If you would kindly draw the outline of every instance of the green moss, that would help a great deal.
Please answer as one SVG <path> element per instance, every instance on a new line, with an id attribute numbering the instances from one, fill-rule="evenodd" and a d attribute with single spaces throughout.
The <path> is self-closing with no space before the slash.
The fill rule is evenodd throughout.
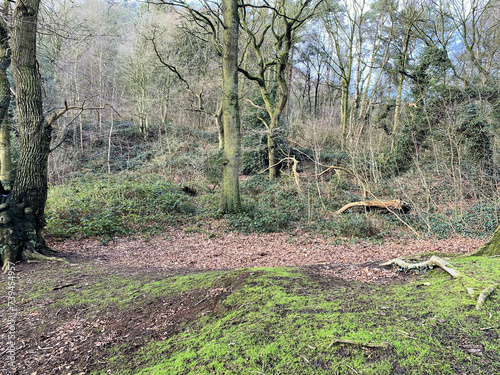
<path id="1" fill-rule="evenodd" d="M 25 308 L 32 309 L 46 305 L 45 317 L 59 311 L 58 320 L 68 315 L 72 320 L 76 311 L 84 318 L 89 307 L 104 314 L 108 311 L 126 315 L 130 311 L 141 309 L 169 298 L 173 301 L 194 291 L 199 291 L 192 308 L 211 290 L 224 288 L 224 293 L 200 313 L 192 314 L 189 319 L 180 321 L 174 332 L 164 340 L 148 338 L 144 346 L 136 348 L 133 342 L 119 340 L 101 349 L 107 358 L 106 367 L 94 374 L 116 373 L 121 374 L 231 374 L 246 373 L 285 374 L 347 374 L 355 371 L 365 374 L 448 374 L 463 373 L 484 374 L 500 372 L 500 344 L 497 339 L 500 325 L 500 299 L 497 293 L 492 294 L 480 312 L 475 310 L 476 301 L 467 294 L 463 285 L 464 279 L 452 278 L 440 269 L 431 270 L 404 282 L 393 284 L 360 284 L 310 274 L 301 269 L 287 268 L 266 269 L 262 268 L 172 276 L 105 273 L 90 266 L 61 265 L 58 269 L 43 266 L 35 275 L 23 274 L 19 281 L 20 298 L 26 299 Z M 455 268 L 469 280 L 475 280 L 476 292 L 500 279 L 500 258 L 453 257 L 449 259 Z M 353 340 L 366 343 L 390 343 L 390 350 L 380 350 L 335 343 L 335 339 Z M 481 355 L 475 355 L 466 349 L 471 345 L 481 347 Z M 76 285 L 60 289 L 53 288 L 72 283 Z M 51 327 L 49 325 L 37 327 L 40 332 Z M 1 279 L 0 288 L 5 288 L 6 280 Z"/>
<path id="2" fill-rule="evenodd" d="M 487 312 L 476 312 L 473 308 L 475 301 L 466 294 L 462 284 L 439 270 L 435 270 L 406 284 L 396 285 L 375 285 L 347 284 L 340 287 L 324 287 L 297 270 L 288 269 L 246 271 L 253 273 L 244 284 L 225 299 L 226 314 L 208 317 L 191 325 L 185 331 L 166 341 L 151 343 L 140 351 L 135 363 L 140 369 L 133 374 L 197 374 L 206 373 L 227 374 L 256 372 L 275 374 L 289 373 L 312 374 L 350 373 L 352 369 L 365 374 L 392 374 L 400 367 L 406 374 L 422 374 L 427 373 L 454 374 L 459 368 L 476 373 L 487 373 L 492 369 L 481 364 L 481 358 L 472 355 L 459 346 L 465 343 L 484 345 L 484 352 L 494 357 L 498 369 L 498 342 L 488 341 L 480 327 L 499 321 L 498 305 L 500 301 L 496 296 L 488 303 Z M 476 274 L 483 274 L 486 270 L 485 283 L 498 275 L 497 271 L 490 277 L 489 270 L 498 266 L 490 258 L 477 263 L 462 257 L 455 265 Z M 338 345 L 330 345 L 335 337 L 370 343 L 390 342 L 391 346 L 389 352 Z M 119 357 L 115 357 L 115 363 L 120 363 Z"/>

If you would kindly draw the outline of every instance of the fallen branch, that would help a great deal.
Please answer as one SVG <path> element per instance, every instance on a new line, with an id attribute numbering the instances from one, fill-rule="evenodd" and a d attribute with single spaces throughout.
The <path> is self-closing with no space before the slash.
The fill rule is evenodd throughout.
<path id="1" fill-rule="evenodd" d="M 350 345 L 366 347 L 370 348 L 386 350 L 391 346 L 388 342 L 376 343 L 368 343 L 360 341 L 351 340 L 343 339 L 334 339 L 327 348 L 331 348 L 334 344 L 346 344 Z"/>
<path id="2" fill-rule="evenodd" d="M 456 270 L 452 268 L 450 264 L 445 260 L 436 256 L 432 256 L 430 259 L 424 262 L 416 263 L 412 264 L 405 261 L 401 259 L 393 259 L 387 262 L 380 264 L 380 266 L 386 266 L 395 264 L 401 267 L 409 270 L 412 269 L 422 269 L 429 268 L 437 266 L 441 268 L 451 275 L 452 277 L 456 277 L 461 276 Z"/>
<path id="3" fill-rule="evenodd" d="M 352 207 L 359 207 L 361 206 L 367 208 L 375 208 L 385 210 L 392 212 L 392 210 L 407 213 L 410 209 L 409 205 L 403 201 L 399 199 L 387 200 L 383 200 L 377 199 L 375 200 L 368 200 L 348 203 L 340 209 L 336 211 L 336 214 L 339 214 L 347 210 Z"/>
<path id="4" fill-rule="evenodd" d="M 343 171 L 353 176 L 359 183 L 363 190 L 363 199 L 367 198 L 369 194 L 377 200 L 376 196 L 369 190 L 363 180 L 352 171 L 346 168 L 337 166 L 329 166 L 319 163 L 312 158 L 306 154 L 302 152 L 303 155 L 318 165 L 326 168 L 324 171 L 316 175 L 316 180 L 324 174 L 331 170 L 339 171 Z M 389 208 L 386 208 L 389 212 L 395 215 L 397 219 L 410 229 L 419 239 L 421 236 L 415 229 L 398 215 L 397 210 L 393 210 Z M 291 141 L 300 147 L 305 148 L 297 142 Z"/>
<path id="5" fill-rule="evenodd" d="M 499 284 L 494 284 L 482 291 L 478 298 L 476 306 L 476 310 L 482 310 L 482 306 L 485 300 L 491 295 L 498 285 Z"/>

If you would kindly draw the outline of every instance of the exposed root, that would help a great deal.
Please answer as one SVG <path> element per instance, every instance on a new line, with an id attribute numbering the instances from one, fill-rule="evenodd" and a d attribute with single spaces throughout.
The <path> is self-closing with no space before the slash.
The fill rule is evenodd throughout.
<path id="1" fill-rule="evenodd" d="M 64 258 L 60 258 L 44 254 L 36 251 L 24 250 L 21 255 L 22 255 L 23 260 L 27 261 L 29 264 L 29 262 L 38 261 L 57 261 L 66 262 L 68 261 Z"/>
<path id="2" fill-rule="evenodd" d="M 433 255 L 430 259 L 424 262 L 416 263 L 412 264 L 405 261 L 401 259 L 394 259 L 379 265 L 382 266 L 386 266 L 396 264 L 402 268 L 410 270 L 413 269 L 420 269 L 431 268 L 436 266 L 441 268 L 451 275 L 453 277 L 457 277 L 461 275 L 455 270 L 451 267 L 450 263 L 443 259 Z"/>
<path id="3" fill-rule="evenodd" d="M 10 246 L 7 245 L 3 247 L 3 255 L 1 260 L 0 258 L 0 262 L 1 264 L 3 260 L 2 273 L 7 273 L 9 269 L 9 265 L 15 263 L 15 256 L 13 252 L 12 251 Z"/>
<path id="4" fill-rule="evenodd" d="M 482 310 L 482 306 L 484 302 L 484 301 L 489 297 L 490 293 L 491 295 L 498 285 L 499 284 L 494 284 L 482 291 L 478 298 L 476 306 L 476 310 Z"/>
<path id="5" fill-rule="evenodd" d="M 8 261 L 5 261 L 3 264 L 2 269 L 2 273 L 4 273 L 4 274 L 8 272 L 10 268 L 10 266 L 12 263 Z"/>
<path id="6" fill-rule="evenodd" d="M 463 285 L 467 292 L 471 297 L 475 297 L 475 293 L 473 288 L 466 286 L 466 281 L 468 278 L 462 275 L 454 269 L 453 269 L 449 263 L 443 259 L 433 255 L 430 259 L 424 262 L 416 263 L 411 264 L 401 259 L 393 259 L 387 262 L 380 264 L 380 266 L 386 266 L 395 264 L 401 267 L 401 268 L 409 270 L 414 269 L 421 269 L 430 268 L 437 266 L 441 268 L 451 275 L 452 277 L 461 279 Z M 499 284 L 494 284 L 482 291 L 479 296 L 477 300 L 476 306 L 476 310 L 481 310 L 483 304 L 488 297 L 492 294 Z"/>

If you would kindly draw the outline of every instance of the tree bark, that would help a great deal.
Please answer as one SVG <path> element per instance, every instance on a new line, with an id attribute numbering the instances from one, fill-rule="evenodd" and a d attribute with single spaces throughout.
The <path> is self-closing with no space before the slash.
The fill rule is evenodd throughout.
<path id="1" fill-rule="evenodd" d="M 8 122 L 8 112 L 11 96 L 10 87 L 10 83 L 7 76 L 7 70 L 11 63 L 11 52 L 9 42 L 9 33 L 7 24 L 4 18 L 8 18 L 8 12 L 10 5 L 8 1 L 4 1 L 3 17 L 0 17 L 0 181 L 4 183 L 6 182 L 10 185 L 12 179 L 11 168 L 11 163 L 10 130 Z"/>
<path id="2" fill-rule="evenodd" d="M 13 17 L 12 45 L 12 70 L 17 92 L 16 101 L 18 115 L 20 148 L 15 179 L 12 190 L 4 204 L 0 206 L 0 252 L 4 267 L 10 262 L 30 258 L 32 254 L 39 253 L 43 254 L 49 251 L 42 235 L 42 230 L 45 225 L 44 211 L 47 198 L 47 170 L 48 156 L 50 151 L 51 129 L 43 114 L 41 85 L 36 58 L 36 37 L 37 19 L 40 0 L 18 0 L 16 4 Z"/>
<path id="3" fill-rule="evenodd" d="M 238 4 L 237 0 L 223 0 L 222 4 L 223 8 L 224 29 L 223 34 L 223 100 L 222 104 L 223 140 L 223 159 L 222 190 L 220 204 L 220 211 L 223 213 L 237 212 L 241 210 L 241 205 L 239 183 L 239 175 L 241 147 L 239 105 L 238 88 L 238 37 L 239 25 Z"/>

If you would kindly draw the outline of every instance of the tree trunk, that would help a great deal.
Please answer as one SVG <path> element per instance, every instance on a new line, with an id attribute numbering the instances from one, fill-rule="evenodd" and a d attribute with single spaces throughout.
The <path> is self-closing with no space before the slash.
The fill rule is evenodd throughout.
<path id="1" fill-rule="evenodd" d="M 0 180 L 6 187 L 10 187 L 12 180 L 12 171 L 11 152 L 10 129 L 7 113 L 3 117 L 0 123 Z M 0 77 L 2 74 L 0 72 Z M 0 114 L 0 119 L 2 118 Z"/>
<path id="2" fill-rule="evenodd" d="M 238 85 L 238 33 L 239 25 L 238 4 L 237 0 L 223 0 L 222 4 L 223 10 L 224 25 L 223 40 L 223 96 L 222 111 L 223 133 L 223 164 L 222 187 L 220 206 L 220 212 L 225 213 L 236 212 L 241 210 L 241 205 L 239 185 L 239 174 L 241 149 L 240 126 L 239 108 Z"/>
<path id="3" fill-rule="evenodd" d="M 11 62 L 11 52 L 9 42 L 9 34 L 8 27 L 3 17 L 0 17 L 0 182 L 7 182 L 9 187 L 12 179 L 11 173 L 10 130 L 8 122 L 8 110 L 9 108 L 11 95 L 10 90 L 10 83 L 7 76 L 7 70 Z M 4 1 L 4 6 L 3 15 L 6 19 L 8 12 L 10 5 L 8 1 Z"/>
<path id="4" fill-rule="evenodd" d="M 30 258 L 33 253 L 45 253 L 49 250 L 42 236 L 42 230 L 45 225 L 44 213 L 47 196 L 47 166 L 51 137 L 51 130 L 43 114 L 42 103 L 41 83 L 36 60 L 36 36 L 37 18 L 40 0 L 23 0 L 16 3 L 13 19 L 12 44 L 12 69 L 17 92 L 16 101 L 18 115 L 20 148 L 15 179 L 12 190 L 7 199 L 6 203 L 0 206 L 0 251 L 5 270 L 9 262 Z"/>
<path id="5" fill-rule="evenodd" d="M 222 100 L 218 106 L 217 112 L 214 115 L 216 126 L 218 130 L 218 135 L 219 147 L 218 145 L 219 150 L 223 150 L 224 146 L 224 137 L 223 118 L 222 120 L 223 112 L 223 103 Z"/>
<path id="6" fill-rule="evenodd" d="M 495 231 L 491 239 L 475 252 L 470 255 L 477 256 L 491 256 L 500 255 L 500 224 Z"/>
<path id="7" fill-rule="evenodd" d="M 278 176 L 278 168 L 276 164 L 277 163 L 276 156 L 276 148 L 274 131 L 275 127 L 271 126 L 268 130 L 267 137 L 268 162 L 269 167 L 269 175 L 268 177 L 270 181 L 275 180 Z"/>

